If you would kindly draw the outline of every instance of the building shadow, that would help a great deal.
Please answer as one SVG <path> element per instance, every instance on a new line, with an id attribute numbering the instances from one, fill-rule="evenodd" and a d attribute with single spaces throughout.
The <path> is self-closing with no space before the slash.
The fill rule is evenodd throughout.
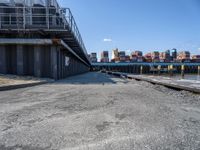
<path id="1" fill-rule="evenodd" d="M 68 78 L 56 81 L 54 84 L 116 84 L 116 81 L 113 80 L 114 77 L 112 77 L 106 74 L 103 74 L 99 72 L 91 72 L 83 74 L 70 77 L 68 77 Z"/>

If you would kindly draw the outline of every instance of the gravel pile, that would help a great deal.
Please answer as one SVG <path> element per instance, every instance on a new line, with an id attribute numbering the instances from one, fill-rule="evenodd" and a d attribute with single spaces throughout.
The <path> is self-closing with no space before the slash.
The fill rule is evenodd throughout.
<path id="1" fill-rule="evenodd" d="M 152 88 L 156 90 L 166 94 L 172 96 L 176 98 L 182 99 L 182 101 L 183 103 L 198 104 L 200 105 L 200 94 L 196 94 L 188 91 L 181 90 L 181 91 L 173 89 L 160 85 L 153 84 L 145 81 L 139 81 L 138 84 L 139 84 L 146 87 L 147 88 Z"/>

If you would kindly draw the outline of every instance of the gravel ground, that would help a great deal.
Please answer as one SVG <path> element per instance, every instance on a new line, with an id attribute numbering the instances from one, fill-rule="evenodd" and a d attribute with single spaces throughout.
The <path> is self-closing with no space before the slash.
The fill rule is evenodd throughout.
<path id="1" fill-rule="evenodd" d="M 143 149 L 162 150 L 200 150 L 200 95 L 196 95 L 185 91 L 177 91 L 166 88 L 162 86 L 155 85 L 145 82 L 115 78 L 101 73 L 89 73 L 82 75 L 73 77 L 53 83 L 29 88 L 3 92 L 0 92 L 0 150 L 135 150 Z"/>
<path id="2" fill-rule="evenodd" d="M 46 78 L 40 79 L 42 78 L 37 78 L 29 76 L 24 76 L 10 75 L 6 75 L 0 74 L 0 87 L 3 86 L 13 85 L 17 85 L 26 84 L 39 82 L 44 81 L 53 81 L 53 80 Z"/>

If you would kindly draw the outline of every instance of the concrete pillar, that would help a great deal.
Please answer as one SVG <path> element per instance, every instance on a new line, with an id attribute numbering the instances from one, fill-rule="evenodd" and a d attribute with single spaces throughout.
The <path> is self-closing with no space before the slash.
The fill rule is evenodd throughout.
<path id="1" fill-rule="evenodd" d="M 5 74 L 7 73 L 6 60 L 6 47 L 2 45 L 0 45 L 0 73 Z"/>
<path id="2" fill-rule="evenodd" d="M 64 59 L 64 54 L 62 50 L 61 55 L 61 67 L 62 65 L 61 69 L 62 67 L 61 73 L 62 71 L 62 78 L 64 78 L 64 72 L 65 68 L 64 65 L 64 61 L 63 57 Z"/>
<path id="3" fill-rule="evenodd" d="M 51 47 L 51 72 L 52 76 L 56 81 L 58 78 L 58 72 L 57 57 L 58 57 L 57 54 L 57 47 L 53 45 Z"/>
<path id="4" fill-rule="evenodd" d="M 23 46 L 21 45 L 17 45 L 16 49 L 17 51 L 17 74 L 19 75 L 23 75 L 24 73 L 24 59 Z"/>
<path id="5" fill-rule="evenodd" d="M 34 46 L 34 76 L 39 77 L 43 76 L 42 75 L 42 65 L 41 54 L 41 50 L 42 52 L 41 46 Z"/>
<path id="6" fill-rule="evenodd" d="M 59 50 L 58 53 L 58 59 L 57 63 L 58 61 L 57 69 L 60 70 L 56 72 L 58 72 L 58 79 L 61 79 L 62 77 L 62 63 L 61 59 L 62 61 L 61 50 Z"/>

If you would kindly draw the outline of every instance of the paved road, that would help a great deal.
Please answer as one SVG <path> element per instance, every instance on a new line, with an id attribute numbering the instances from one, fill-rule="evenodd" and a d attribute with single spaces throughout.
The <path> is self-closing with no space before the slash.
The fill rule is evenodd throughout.
<path id="1" fill-rule="evenodd" d="M 191 149 L 196 150 L 200 150 L 200 96 L 192 94 L 188 92 L 178 92 L 162 87 L 143 82 L 115 78 L 110 76 L 98 73 L 89 73 L 82 75 L 69 78 L 55 83 L 43 85 L 35 87 L 4 92 L 0 92 L 0 150 L 134 150 L 143 149 L 148 150 L 163 149 L 189 150 Z"/>

